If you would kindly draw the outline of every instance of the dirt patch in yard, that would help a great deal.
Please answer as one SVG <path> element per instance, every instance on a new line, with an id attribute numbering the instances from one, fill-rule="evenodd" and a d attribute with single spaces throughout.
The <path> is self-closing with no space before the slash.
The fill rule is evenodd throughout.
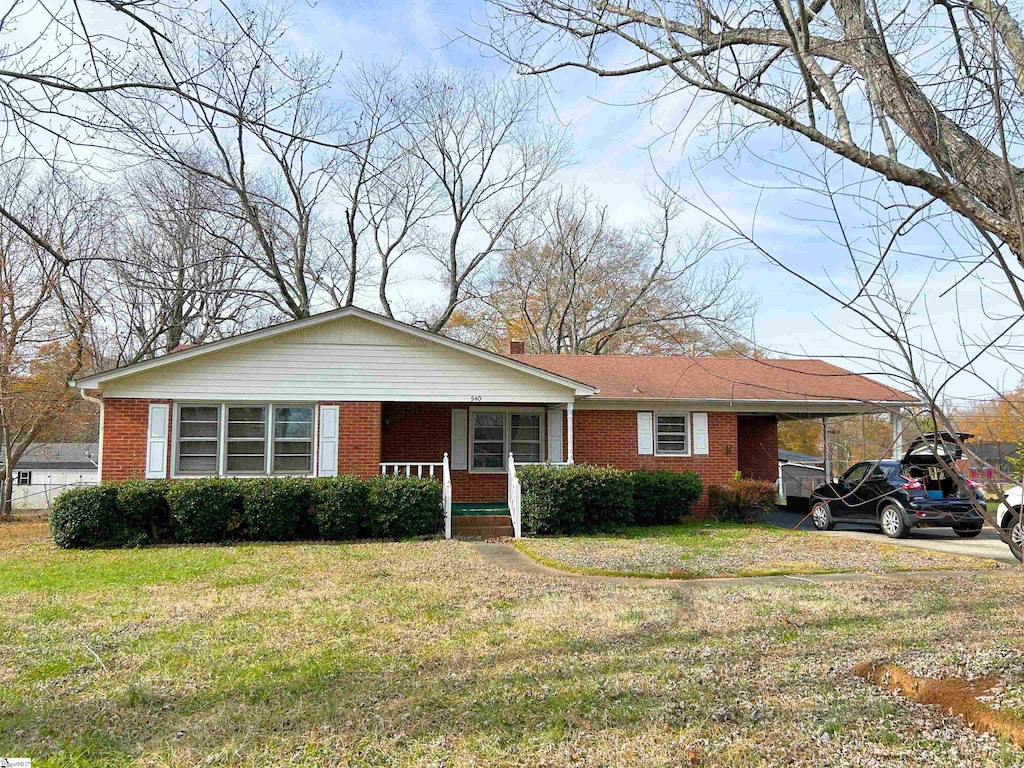
<path id="1" fill-rule="evenodd" d="M 1024 746 L 1024 720 L 1007 712 L 994 709 L 978 700 L 997 685 L 998 681 L 992 678 L 984 678 L 968 681 L 956 678 L 933 679 L 915 676 L 898 665 L 865 662 L 852 668 L 853 674 L 916 702 L 937 707 L 945 713 L 955 715 L 963 720 L 972 728 L 979 731 L 999 735 L 1018 746 Z"/>

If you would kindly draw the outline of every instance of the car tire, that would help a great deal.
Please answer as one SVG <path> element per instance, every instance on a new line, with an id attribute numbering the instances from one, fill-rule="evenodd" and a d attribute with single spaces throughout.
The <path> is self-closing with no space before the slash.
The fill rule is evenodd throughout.
<path id="1" fill-rule="evenodd" d="M 1009 533 L 1010 539 L 1010 548 L 1012 553 L 1018 561 L 1024 562 L 1024 556 L 1022 556 L 1022 550 L 1024 550 L 1024 527 L 1022 527 L 1022 510 L 1020 508 L 1011 511 L 1007 525 L 1003 528 Z"/>
<path id="2" fill-rule="evenodd" d="M 834 529 L 836 524 L 832 516 L 827 502 L 822 500 L 818 500 L 811 505 L 811 517 L 813 525 L 817 530 L 826 531 L 830 531 Z"/>
<path id="3" fill-rule="evenodd" d="M 891 538 L 901 539 L 906 537 L 910 531 L 910 527 L 906 522 L 902 510 L 896 504 L 888 504 L 879 512 L 879 523 L 884 534 Z"/>
<path id="4" fill-rule="evenodd" d="M 976 528 L 954 527 L 953 530 L 956 535 L 961 538 L 974 538 L 980 535 L 982 531 L 981 527 Z"/>

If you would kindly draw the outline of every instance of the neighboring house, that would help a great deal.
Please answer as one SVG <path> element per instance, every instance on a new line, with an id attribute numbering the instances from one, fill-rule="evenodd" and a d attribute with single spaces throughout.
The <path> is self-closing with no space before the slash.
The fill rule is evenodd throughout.
<path id="1" fill-rule="evenodd" d="M 66 488 L 99 483 L 98 459 L 99 448 L 97 443 L 76 442 L 72 443 L 34 443 L 27 448 L 15 466 L 13 479 L 12 502 L 13 509 L 49 509 L 53 499 Z M 0 465 L 5 464 L 5 458 L 0 454 Z"/>
<path id="2" fill-rule="evenodd" d="M 642 467 L 697 471 L 707 484 L 726 482 L 736 469 L 746 476 L 776 481 L 778 469 L 777 417 L 813 418 L 877 411 L 880 407 L 912 405 L 913 398 L 869 379 L 817 360 L 754 360 L 726 358 L 528 355 L 517 344 L 506 357 L 355 308 L 345 308 L 202 345 L 79 380 L 75 385 L 102 400 L 100 474 L 103 480 L 282 474 L 371 476 L 385 470 L 438 475 L 445 453 L 450 459 L 451 498 L 457 503 L 504 503 L 509 498 L 508 455 L 516 462 L 584 462 L 630 469 Z"/>
<path id="3" fill-rule="evenodd" d="M 784 502 L 788 507 L 795 509 L 807 508 L 812 491 L 827 481 L 823 457 L 804 454 L 779 448 L 778 455 L 778 480 L 780 501 Z"/>
<path id="4" fill-rule="evenodd" d="M 1014 469 L 1007 460 L 1018 455 L 1019 446 L 1016 442 L 994 441 L 967 442 L 968 455 L 957 462 L 959 471 L 965 474 L 971 480 L 978 483 L 1007 482 L 1010 477 L 1014 483 L 1020 482 L 1020 472 Z"/>

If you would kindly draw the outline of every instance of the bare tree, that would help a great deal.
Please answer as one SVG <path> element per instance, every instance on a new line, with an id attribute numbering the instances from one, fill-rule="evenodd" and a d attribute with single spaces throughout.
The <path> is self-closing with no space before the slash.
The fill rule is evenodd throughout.
<path id="1" fill-rule="evenodd" d="M 280 39 L 261 35 L 259 19 L 272 14 L 264 8 L 222 4 L 213 8 L 177 0 L 157 0 L 147 3 L 125 3 L 97 0 L 80 3 L 67 0 L 12 0 L 0 15 L 0 32 L 7 43 L 0 52 L 0 122 L 4 130 L 5 149 L 0 162 L 40 161 L 65 171 L 108 165 L 107 151 L 116 144 L 125 127 L 125 119 L 141 102 L 160 101 L 168 124 L 185 114 L 198 113 L 228 125 L 240 125 L 272 135 L 278 143 L 287 144 L 289 138 L 334 149 L 338 145 L 322 136 L 301 134 L 308 126 L 279 117 L 277 96 L 261 106 L 241 98 L 245 94 L 230 88 L 230 77 L 218 78 L 219 66 L 232 64 L 230 55 L 222 59 L 201 55 L 177 55 L 184 51 L 196 54 L 204 45 L 206 52 L 229 38 L 238 44 L 238 55 L 249 58 L 258 75 L 273 71 L 284 77 L 294 76 L 285 62 L 276 60 Z M 0 205 L 0 213 L 59 261 L 68 257 L 28 226 L 27 219 Z M 214 56 L 230 54 L 223 47 Z"/>
<path id="2" fill-rule="evenodd" d="M 116 344 L 111 363 L 124 364 L 168 352 L 182 344 L 195 344 L 250 328 L 257 308 L 250 290 L 255 275 L 229 244 L 245 240 L 238 220 L 223 213 L 230 208 L 224 201 L 224 190 L 206 177 L 187 171 L 181 176 L 176 169 L 153 165 L 134 172 L 127 183 L 125 213 L 117 258 L 110 259 L 111 286 L 105 297 L 108 309 L 106 329 Z"/>
<path id="3" fill-rule="evenodd" d="M 51 174 L 33 175 L 28 164 L 4 168 L 2 201 L 6 209 L 69 257 L 69 265 L 62 264 L 24 230 L 7 220 L 0 220 L 0 437 L 4 448 L 3 485 L 0 518 L 10 516 L 13 469 L 29 445 L 55 421 L 85 404 L 67 382 L 91 364 L 91 353 L 87 344 L 88 331 L 97 307 L 85 289 L 102 252 L 110 246 L 112 227 L 109 200 L 87 185 L 56 178 Z"/>
<path id="4" fill-rule="evenodd" d="M 220 238 L 262 278 L 251 290 L 281 316 L 300 318 L 315 312 L 319 285 L 337 285 L 336 270 L 347 268 L 329 238 L 337 233 L 326 210 L 330 186 L 340 167 L 346 120 L 325 94 L 335 67 L 320 55 L 287 58 L 280 42 L 287 27 L 283 13 L 265 7 L 246 12 L 244 26 L 239 26 L 234 17 L 215 17 L 202 36 L 178 36 L 161 50 L 173 71 L 200 70 L 181 86 L 195 95 L 191 100 L 151 92 L 133 100 L 132 110 L 119 114 L 130 153 L 165 164 L 181 174 L 202 177 L 218 185 L 224 193 L 225 211 L 242 225 L 237 238 L 224 231 Z M 228 110 L 209 109 L 199 97 L 215 92 Z"/>
<path id="5" fill-rule="evenodd" d="M 893 182 L 924 191 L 930 202 L 938 201 L 1008 245 L 1018 259 L 1024 257 L 1024 230 L 1019 226 L 1024 174 L 1001 149 L 1007 147 L 1007 121 L 1019 108 L 1024 82 L 1024 38 L 1012 11 L 993 0 L 934 3 L 922 10 L 909 6 L 886 11 L 860 0 L 800 0 L 686 1 L 666 7 L 654 0 L 625 4 L 584 0 L 492 0 L 491 35 L 486 43 L 529 73 L 549 73 L 565 68 L 579 68 L 607 77 L 634 77 L 653 74 L 661 80 L 653 98 L 669 97 L 687 88 L 712 96 L 717 121 L 731 139 L 758 125 L 773 123 Z M 1003 58 L 1009 62 L 1011 76 L 1000 79 Z M 917 55 L 922 45 L 930 50 L 927 56 Z"/>
<path id="6" fill-rule="evenodd" d="M 510 335 L 522 334 L 531 352 L 554 354 L 610 354 L 711 352 L 720 349 L 750 317 L 754 304 L 750 293 L 741 286 L 739 265 L 729 258 L 712 265 L 718 240 L 710 227 L 686 238 L 676 233 L 674 223 L 684 209 L 682 203 L 661 189 L 647 194 L 653 212 L 647 221 L 625 230 L 609 224 L 606 210 L 586 191 L 563 191 L 552 198 L 535 223 L 512 227 L 507 251 L 489 272 L 479 321 L 473 324 L 482 335 L 478 341 L 499 349 Z"/>
<path id="7" fill-rule="evenodd" d="M 538 121 L 538 90 L 524 80 L 490 79 L 475 71 L 428 71 L 412 76 L 407 86 L 413 98 L 408 117 L 401 125 L 395 142 L 420 166 L 422 172 L 411 172 L 412 189 L 419 189 L 420 180 L 428 177 L 432 185 L 431 236 L 421 244 L 440 268 L 440 280 L 447 294 L 425 325 L 434 332 L 443 329 L 466 296 L 469 284 L 488 258 L 501 250 L 506 232 L 537 203 L 551 177 L 571 160 L 571 141 L 566 129 Z M 418 196 L 398 195 L 398 222 L 424 216 Z M 387 285 L 382 282 L 380 291 L 386 304 Z"/>

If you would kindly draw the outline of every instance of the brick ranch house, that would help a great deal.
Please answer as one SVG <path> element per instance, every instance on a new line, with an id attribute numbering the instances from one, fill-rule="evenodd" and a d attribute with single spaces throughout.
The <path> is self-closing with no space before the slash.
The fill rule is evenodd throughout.
<path id="1" fill-rule="evenodd" d="M 775 481 L 778 475 L 778 420 L 790 418 L 817 418 L 890 409 L 913 404 L 913 398 L 870 379 L 819 360 L 755 360 L 728 358 L 530 355 L 514 342 L 508 355 L 500 355 L 355 308 L 345 308 L 190 348 L 81 379 L 75 385 L 101 405 L 99 465 L 100 480 L 279 475 L 328 476 L 347 473 L 367 477 L 384 471 L 445 476 L 447 504 L 503 504 L 510 499 L 509 462 L 584 462 L 621 468 L 691 469 L 701 475 L 706 485 L 725 482 L 737 469 L 746 477 Z"/>

